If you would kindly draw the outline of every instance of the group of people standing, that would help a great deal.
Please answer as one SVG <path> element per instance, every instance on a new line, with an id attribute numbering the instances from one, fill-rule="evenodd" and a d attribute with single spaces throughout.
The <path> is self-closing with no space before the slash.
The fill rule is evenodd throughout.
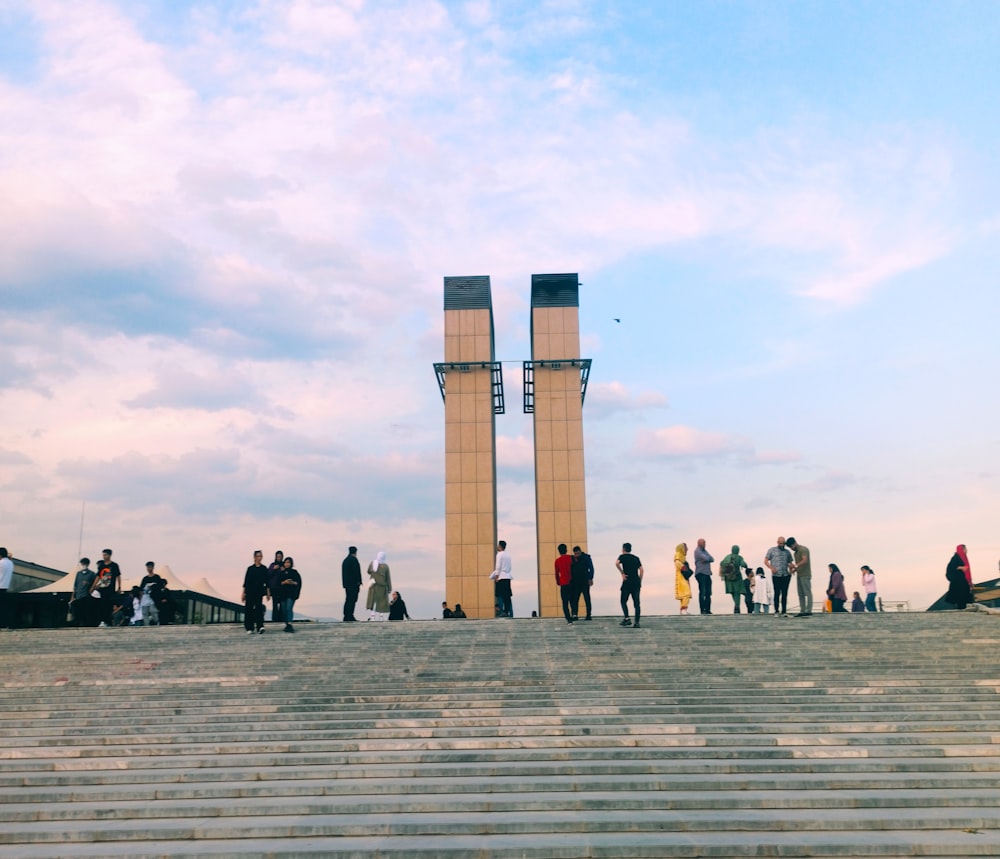
<path id="1" fill-rule="evenodd" d="M 90 558 L 84 557 L 79 560 L 79 568 L 76 573 L 69 608 L 72 621 L 75 625 L 84 627 L 143 626 L 167 624 L 171 622 L 174 611 L 174 602 L 165 579 L 154 571 L 155 564 L 151 561 L 146 563 L 146 572 L 139 584 L 126 591 L 122 589 L 122 574 L 118 563 L 112 560 L 113 550 L 107 548 L 102 550 L 100 562 L 92 570 Z"/>
<path id="2" fill-rule="evenodd" d="M 241 601 L 245 604 L 244 627 L 248 634 L 264 634 L 264 599 L 272 601 L 272 621 L 285 621 L 284 632 L 294 633 L 294 606 L 301 593 L 302 581 L 301 576 L 294 566 L 294 560 L 291 556 L 285 557 L 281 550 L 275 551 L 274 560 L 268 567 L 263 564 L 263 552 L 256 549 L 253 554 L 253 564 L 247 568 L 244 579 Z"/>
<path id="3" fill-rule="evenodd" d="M 378 551 L 372 561 L 368 564 L 367 571 L 370 581 L 366 601 L 366 608 L 369 613 L 367 620 L 398 620 L 409 619 L 406 605 L 398 591 L 392 591 L 391 572 L 386 560 L 386 551 Z M 345 591 L 345 601 L 343 611 L 343 622 L 356 622 L 355 610 L 362 584 L 362 576 L 360 562 L 357 556 L 358 550 L 357 546 L 349 546 L 348 553 L 342 563 L 342 585 Z"/>
<path id="4" fill-rule="evenodd" d="M 776 615 L 787 617 L 787 601 L 792 577 L 796 576 L 799 610 L 795 617 L 809 617 L 813 612 L 811 552 L 793 537 L 778 537 L 775 545 L 766 552 L 763 565 L 755 569 L 741 556 L 739 545 L 733 545 L 730 553 L 722 559 L 718 570 L 726 591 L 733 601 L 733 613 L 740 614 L 742 602 L 749 613 L 767 613 L 773 604 Z M 708 552 L 705 539 L 699 539 L 694 554 L 695 567 L 692 571 L 687 559 L 688 547 L 686 543 L 678 544 L 675 551 L 675 597 L 680 603 L 680 614 L 688 614 L 688 606 L 693 596 L 690 579 L 694 578 L 698 588 L 699 610 L 701 614 L 712 614 L 712 566 L 716 559 Z M 829 575 L 826 594 L 833 612 L 845 612 L 846 595 L 843 574 L 835 563 L 828 564 Z M 868 565 L 861 567 L 862 585 L 866 595 L 865 610 L 877 612 L 875 574 Z"/>

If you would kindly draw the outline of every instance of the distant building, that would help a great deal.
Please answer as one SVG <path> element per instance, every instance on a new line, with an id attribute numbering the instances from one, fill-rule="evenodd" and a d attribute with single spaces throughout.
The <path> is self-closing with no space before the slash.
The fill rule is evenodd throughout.
<path id="1" fill-rule="evenodd" d="M 12 625 L 16 628 L 57 628 L 67 625 L 68 606 L 76 571 L 68 572 L 13 558 L 14 574 L 10 592 Z M 180 581 L 165 564 L 155 570 L 166 581 L 174 600 L 174 624 L 188 624 L 241 623 L 243 618 L 244 605 L 223 599 L 209 586 L 210 592 L 204 593 L 198 589 L 191 589 Z M 203 577 L 200 583 L 208 584 Z"/>

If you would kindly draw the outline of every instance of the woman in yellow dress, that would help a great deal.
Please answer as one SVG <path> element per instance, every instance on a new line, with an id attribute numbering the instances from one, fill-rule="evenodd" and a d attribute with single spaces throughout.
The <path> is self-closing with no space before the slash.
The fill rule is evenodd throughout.
<path id="1" fill-rule="evenodd" d="M 680 613 L 684 615 L 688 614 L 688 605 L 691 599 L 692 594 L 689 581 L 682 572 L 686 564 L 687 548 L 687 543 L 679 543 L 676 548 L 674 560 L 675 566 L 675 598 L 680 601 Z"/>

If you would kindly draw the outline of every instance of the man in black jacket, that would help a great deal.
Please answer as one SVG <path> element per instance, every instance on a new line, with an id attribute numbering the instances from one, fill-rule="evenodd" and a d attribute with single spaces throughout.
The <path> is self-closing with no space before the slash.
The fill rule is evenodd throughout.
<path id="1" fill-rule="evenodd" d="M 573 600 L 573 617 L 575 621 L 578 617 L 580 595 L 584 597 L 586 612 L 586 620 L 592 620 L 592 608 L 590 592 L 594 577 L 594 566 L 590 555 L 582 551 L 579 546 L 574 546 L 573 551 L 571 574 L 574 591 Z"/>
<path id="2" fill-rule="evenodd" d="M 354 612 L 362 582 L 362 577 L 360 564 L 357 558 L 357 546 L 350 546 L 348 556 L 342 561 L 342 583 L 346 596 L 343 613 L 343 622 L 356 622 Z"/>
<path id="3" fill-rule="evenodd" d="M 262 564 L 262 551 L 256 550 L 254 554 L 254 564 L 248 567 L 244 578 L 242 600 L 245 605 L 245 614 L 244 625 L 247 633 L 255 633 L 264 634 L 264 610 L 263 601 L 268 595 L 268 568 Z"/>

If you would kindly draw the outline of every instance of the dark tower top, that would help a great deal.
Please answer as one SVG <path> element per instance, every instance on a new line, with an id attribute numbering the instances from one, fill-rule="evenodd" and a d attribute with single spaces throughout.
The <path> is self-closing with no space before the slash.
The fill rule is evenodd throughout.
<path id="1" fill-rule="evenodd" d="M 532 274 L 532 285 L 531 308 L 554 307 L 579 307 L 579 282 L 577 273 L 566 273 L 562 274 Z"/>
<path id="2" fill-rule="evenodd" d="M 489 276 L 455 276 L 444 278 L 444 310 L 491 309 L 491 289 Z"/>

